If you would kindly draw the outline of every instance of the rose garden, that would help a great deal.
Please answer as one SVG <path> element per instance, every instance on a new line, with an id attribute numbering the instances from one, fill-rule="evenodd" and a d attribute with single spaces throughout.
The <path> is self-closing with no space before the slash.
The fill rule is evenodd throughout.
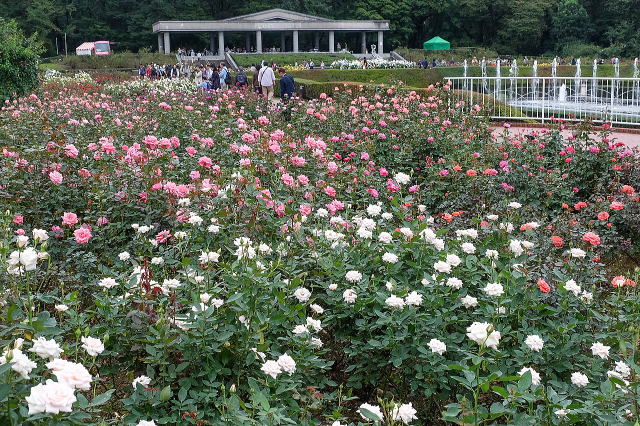
<path id="1" fill-rule="evenodd" d="M 491 136 L 485 107 L 475 104 L 471 113 L 453 98 L 447 82 L 416 91 L 394 86 L 342 86 L 312 99 L 273 105 L 247 91 L 203 92 L 180 80 L 97 82 L 91 79 L 53 78 L 27 96 L 5 102 L 0 113 L 1 176 L 0 257 L 0 423 L 10 425 L 139 424 L 253 425 L 472 424 L 635 424 L 640 406 L 638 263 L 640 223 L 640 156 L 608 135 L 593 137 L 587 125 L 576 127 L 572 137 L 561 136 L 562 122 L 518 136 L 506 125 L 498 138 Z"/>

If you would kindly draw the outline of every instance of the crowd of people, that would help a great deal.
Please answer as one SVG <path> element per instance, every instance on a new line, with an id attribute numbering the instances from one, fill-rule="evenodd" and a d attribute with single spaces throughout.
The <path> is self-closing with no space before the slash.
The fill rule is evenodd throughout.
<path id="1" fill-rule="evenodd" d="M 226 90 L 232 87 L 247 90 L 250 84 L 255 92 L 270 100 L 274 97 L 274 87 L 277 81 L 274 70 L 279 74 L 280 93 L 281 99 L 289 99 L 295 95 L 296 91 L 295 80 L 283 67 L 279 67 L 274 63 L 263 62 L 259 65 L 254 65 L 246 70 L 241 67 L 235 75 L 224 62 L 216 65 L 212 63 L 204 64 L 192 64 L 184 63 L 173 65 L 160 65 L 156 64 L 140 65 L 138 75 L 140 79 L 167 79 L 181 78 L 192 79 L 199 89 L 206 90 Z M 253 74 L 250 83 L 248 72 Z"/>

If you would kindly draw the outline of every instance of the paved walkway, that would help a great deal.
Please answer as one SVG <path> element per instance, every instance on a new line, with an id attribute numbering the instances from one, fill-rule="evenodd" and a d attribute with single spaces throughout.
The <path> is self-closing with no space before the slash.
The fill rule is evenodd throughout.
<path id="1" fill-rule="evenodd" d="M 634 133 L 620 132 L 616 132 L 615 128 L 611 135 L 615 139 L 624 143 L 628 146 L 634 148 L 640 148 L 640 131 L 636 130 Z M 515 124 L 508 129 L 511 134 L 521 133 L 528 134 L 534 131 L 539 131 L 545 128 L 543 127 L 521 127 Z M 495 125 L 497 126 L 491 126 L 493 135 L 498 135 L 503 133 L 505 129 L 501 126 Z M 562 130 L 563 137 L 568 137 L 574 132 L 570 130 Z"/>

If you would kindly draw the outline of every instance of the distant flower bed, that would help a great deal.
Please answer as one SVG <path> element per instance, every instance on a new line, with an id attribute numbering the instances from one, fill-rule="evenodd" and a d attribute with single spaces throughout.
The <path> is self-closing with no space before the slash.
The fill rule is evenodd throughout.
<path id="1" fill-rule="evenodd" d="M 166 95 L 172 93 L 194 93 L 198 91 L 195 82 L 190 79 L 172 79 L 164 78 L 155 80 L 147 79 L 136 79 L 124 82 L 105 84 L 104 91 L 112 95 L 121 97 L 132 96 L 147 94 Z"/>
<path id="2" fill-rule="evenodd" d="M 407 68 L 416 68 L 417 66 L 415 62 L 400 60 L 387 60 L 379 58 L 375 58 L 367 61 L 367 68 L 380 69 Z M 357 60 L 349 60 L 343 59 L 331 63 L 331 68 L 344 69 L 363 69 L 364 65 L 363 61 Z"/>
<path id="3" fill-rule="evenodd" d="M 53 69 L 48 69 L 44 74 L 44 81 L 48 83 L 54 83 L 56 82 L 64 84 L 65 83 L 91 83 L 94 81 L 90 74 L 82 71 L 74 74 L 65 74 Z"/>

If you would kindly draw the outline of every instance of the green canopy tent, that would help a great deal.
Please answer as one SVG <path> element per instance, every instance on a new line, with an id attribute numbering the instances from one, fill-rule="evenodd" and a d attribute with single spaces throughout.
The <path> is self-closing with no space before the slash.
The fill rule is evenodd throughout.
<path id="1" fill-rule="evenodd" d="M 450 48 L 450 43 L 447 41 L 438 36 L 437 36 L 423 43 L 423 49 L 428 50 L 449 50 Z"/>

